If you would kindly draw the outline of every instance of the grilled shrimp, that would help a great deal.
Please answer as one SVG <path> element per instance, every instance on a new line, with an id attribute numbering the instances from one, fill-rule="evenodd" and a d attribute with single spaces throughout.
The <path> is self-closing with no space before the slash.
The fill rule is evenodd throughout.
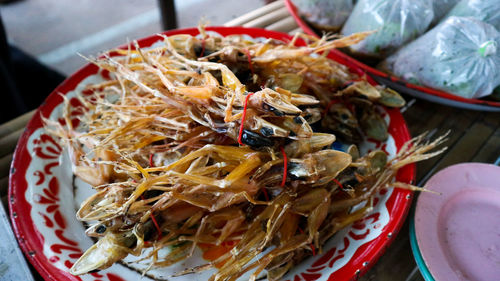
<path id="1" fill-rule="evenodd" d="M 127 50 L 113 50 L 118 56 L 104 55 L 89 61 L 111 73 L 111 80 L 86 87 L 87 94 L 78 96 L 81 106 L 80 127 L 73 127 L 70 117 L 70 103 L 66 100 L 63 122 L 44 119 L 47 131 L 59 137 L 69 150 L 74 174 L 93 186 L 96 192 L 82 203 L 76 218 L 91 224 L 85 233 L 99 240 L 74 263 L 70 273 L 78 275 L 106 268 L 130 255 L 140 256 L 144 249 L 149 249 L 138 261 L 149 261 L 150 267 L 164 267 L 190 257 L 197 246 L 209 244 L 216 247 L 230 243 L 232 249 L 205 264 L 176 273 L 180 275 L 218 268 L 209 280 L 235 280 L 246 272 L 252 272 L 250 280 L 255 280 L 266 272 L 268 280 L 278 280 L 292 267 L 308 256 L 320 251 L 326 241 L 342 228 L 362 218 L 372 209 L 374 193 L 391 185 L 416 190 L 414 186 L 394 181 L 397 170 L 404 165 L 429 158 L 443 151 L 432 152 L 444 139 L 425 144 L 423 136 L 412 140 L 391 160 L 382 150 L 361 155 L 355 144 L 368 137 L 380 140 L 387 139 L 387 126 L 379 111 L 378 106 L 401 107 L 405 102 L 397 93 L 387 88 L 370 84 L 367 78 L 350 73 L 346 67 L 326 58 L 327 50 L 357 43 L 370 33 L 363 33 L 332 40 L 330 36 L 318 40 L 305 36 L 297 36 L 288 44 L 276 40 L 252 41 L 240 36 L 217 37 L 209 34 L 200 26 L 201 38 L 185 35 L 163 36 L 164 45 L 142 50 L 137 44 Z M 340 140 L 352 144 L 346 153 L 332 149 L 333 142 Z M 304 47 L 293 46 L 300 37 L 306 42 Z M 168 255 L 158 254 L 164 247 L 171 247 Z M 362 206 L 353 213 L 352 206 Z"/>

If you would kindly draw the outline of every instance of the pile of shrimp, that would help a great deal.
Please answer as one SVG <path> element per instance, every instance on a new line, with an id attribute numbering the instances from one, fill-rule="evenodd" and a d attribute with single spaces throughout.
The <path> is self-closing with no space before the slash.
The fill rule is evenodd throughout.
<path id="1" fill-rule="evenodd" d="M 396 186 L 409 189 L 418 189 L 412 185 L 395 182 L 396 172 L 404 165 L 429 158 L 441 151 L 431 152 L 444 138 L 427 143 L 423 135 L 411 140 L 391 160 L 382 150 L 360 155 L 356 145 L 368 137 L 383 140 L 387 139 L 387 125 L 377 110 L 378 106 L 401 107 L 405 102 L 395 91 L 379 86 L 372 86 L 365 78 L 350 73 L 346 67 L 325 57 L 329 49 L 353 45 L 368 34 L 358 34 L 346 37 L 314 39 L 298 35 L 289 43 L 273 40 L 251 40 L 238 35 L 224 37 L 207 34 L 202 27 L 198 37 L 187 35 L 163 36 L 163 45 L 147 49 L 132 46 L 128 49 L 112 50 L 115 56 L 106 55 L 88 60 L 111 73 L 112 79 L 86 87 L 91 96 L 78 96 L 84 108 L 79 127 L 74 128 L 69 118 L 70 104 L 66 103 L 65 124 L 45 119 L 47 130 L 61 138 L 69 152 L 75 175 L 93 186 L 95 193 L 81 204 L 76 217 L 90 225 L 85 233 L 98 241 L 85 252 L 69 271 L 78 275 L 106 268 L 130 255 L 141 256 L 141 261 L 149 261 L 148 269 L 168 266 L 190 257 L 200 243 L 218 245 L 231 242 L 235 247 L 214 260 L 175 274 L 180 275 L 216 268 L 210 280 L 235 280 L 248 272 L 251 281 L 266 275 L 269 280 L 278 280 L 291 268 L 307 257 L 321 252 L 326 241 L 342 228 L 362 218 L 373 209 L 373 197 L 381 189 Z M 351 144 L 345 153 L 331 148 L 337 137 L 344 143 Z M 297 39 L 308 43 L 302 47 L 295 47 Z M 159 252 L 169 247 L 168 253 Z M 352 211 L 355 205 L 362 207 Z"/>

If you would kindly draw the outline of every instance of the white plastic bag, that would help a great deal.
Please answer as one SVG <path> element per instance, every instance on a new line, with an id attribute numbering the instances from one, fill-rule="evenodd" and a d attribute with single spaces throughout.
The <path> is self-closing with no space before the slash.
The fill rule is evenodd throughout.
<path id="1" fill-rule="evenodd" d="M 291 0 L 297 8 L 300 15 L 315 27 L 321 30 L 336 31 L 340 30 L 340 29 L 352 11 L 353 5 L 353 0 Z"/>
<path id="2" fill-rule="evenodd" d="M 461 0 L 447 15 L 447 17 L 453 16 L 472 17 L 483 21 L 488 23 L 492 25 L 500 31 L 500 0 Z"/>
<path id="3" fill-rule="evenodd" d="M 467 98 L 478 98 L 490 94 L 496 86 L 500 85 L 500 33 L 491 25 L 472 18 L 460 17 L 450 17 L 431 30 L 403 48 L 385 60 L 379 67 L 409 82 L 443 90 Z"/>
<path id="4" fill-rule="evenodd" d="M 422 34 L 429 26 L 434 16 L 432 0 L 359 0 L 355 6 L 351 14 L 347 20 L 342 30 L 342 34 L 346 35 L 350 35 L 354 33 L 373 30 L 376 33 L 370 35 L 361 42 L 349 48 L 353 53 L 378 58 L 383 58 L 394 51 L 401 46 Z"/>

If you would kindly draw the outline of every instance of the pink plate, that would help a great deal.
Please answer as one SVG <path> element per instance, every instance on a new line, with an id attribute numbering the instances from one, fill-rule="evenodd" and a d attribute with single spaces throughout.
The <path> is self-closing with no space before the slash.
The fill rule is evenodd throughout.
<path id="1" fill-rule="evenodd" d="M 481 99 L 472 99 L 459 96 L 443 91 L 406 82 L 398 77 L 385 73 L 373 67 L 367 65 L 337 50 L 333 50 L 336 56 L 342 57 L 344 61 L 348 61 L 348 63 L 353 65 L 369 74 L 378 82 L 386 85 L 398 91 L 415 97 L 424 99 L 433 102 L 456 107 L 473 110 L 498 112 L 500 109 L 500 102 Z M 314 30 L 309 24 L 304 21 L 298 13 L 297 9 L 291 0 L 285 0 L 286 7 L 299 27 L 306 33 L 318 37 L 319 32 Z"/>
<path id="2" fill-rule="evenodd" d="M 500 273 L 500 167 L 491 164 L 473 163 L 453 165 L 434 175 L 426 184 L 427 189 L 441 193 L 440 195 L 432 193 L 422 193 L 418 198 L 415 216 L 415 231 L 419 248 L 426 265 L 435 280 L 445 281 L 464 280 L 474 280 L 481 281 L 498 280 Z"/>
<path id="3" fill-rule="evenodd" d="M 22 249 L 31 263 L 46 280 L 136 280 L 141 278 L 137 270 L 144 268 L 139 265 L 116 264 L 106 270 L 77 277 L 70 275 L 67 271 L 78 258 L 94 242 L 84 234 L 84 226 L 75 219 L 76 210 L 83 198 L 92 192 L 91 187 L 72 177 L 71 167 L 66 152 L 53 137 L 44 130 L 41 120 L 41 116 L 62 122 L 63 99 L 58 93 L 66 95 L 73 107 L 71 111 L 72 122 L 77 126 L 80 104 L 75 97 L 77 92 L 81 93 L 86 84 L 102 81 L 109 79 L 109 74 L 93 65 L 88 64 L 67 79 L 48 97 L 29 123 L 16 148 L 10 175 L 9 203 L 14 230 Z M 397 189 L 382 190 L 377 196 L 374 210 L 366 218 L 343 230 L 329 240 L 322 253 L 308 259 L 297 266 L 286 276 L 287 280 L 348 280 L 355 279 L 368 270 L 385 250 L 394 238 L 406 216 L 411 202 L 411 192 Z M 367 140 L 360 148 L 364 152 L 376 148 L 383 149 L 392 155 L 410 138 L 408 130 L 398 109 L 381 109 L 389 126 L 389 139 L 384 143 Z M 206 29 L 214 36 L 225 36 L 233 34 L 245 34 L 254 40 L 270 38 L 286 41 L 291 40 L 290 35 L 266 30 L 247 28 L 214 27 Z M 151 271 L 143 280 L 159 279 L 180 280 L 207 280 L 206 274 L 202 274 L 171 278 L 173 273 L 197 262 L 202 263 L 201 257 L 195 254 L 193 258 L 169 267 Z M 398 181 L 411 182 L 414 178 L 415 166 L 411 165 L 402 169 L 398 174 Z M 139 40 L 139 45 L 144 48 L 164 43 L 158 35 Z M 198 29 L 192 28 L 166 32 L 165 35 L 184 34 L 198 35 Z M 354 65 L 348 65 L 352 71 L 362 75 L 363 71 Z M 330 54 L 331 59 L 344 63 L 343 58 Z"/>

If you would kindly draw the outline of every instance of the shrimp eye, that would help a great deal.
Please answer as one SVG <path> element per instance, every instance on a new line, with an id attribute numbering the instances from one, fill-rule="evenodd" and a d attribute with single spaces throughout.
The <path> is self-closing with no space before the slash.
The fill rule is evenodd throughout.
<path id="1" fill-rule="evenodd" d="M 263 109 L 270 112 L 274 113 L 275 115 L 279 117 L 284 116 L 284 113 L 283 112 L 279 110 L 274 107 L 264 103 L 263 105 Z"/>
<path id="2" fill-rule="evenodd" d="M 260 130 L 260 132 L 264 137 L 268 137 L 273 135 L 274 131 L 272 128 L 264 127 L 263 126 Z"/>
<path id="3" fill-rule="evenodd" d="M 268 147 L 273 145 L 273 143 L 270 139 L 263 137 L 258 134 L 248 130 L 243 130 L 242 137 L 242 143 L 254 148 Z"/>
<path id="4" fill-rule="evenodd" d="M 99 225 L 95 231 L 97 233 L 101 234 L 105 232 L 107 228 L 105 228 L 107 227 L 103 225 Z"/>
<path id="5" fill-rule="evenodd" d="M 297 124 L 303 124 L 303 120 L 304 119 L 300 118 L 300 116 L 297 116 L 293 118 L 294 122 Z"/>

